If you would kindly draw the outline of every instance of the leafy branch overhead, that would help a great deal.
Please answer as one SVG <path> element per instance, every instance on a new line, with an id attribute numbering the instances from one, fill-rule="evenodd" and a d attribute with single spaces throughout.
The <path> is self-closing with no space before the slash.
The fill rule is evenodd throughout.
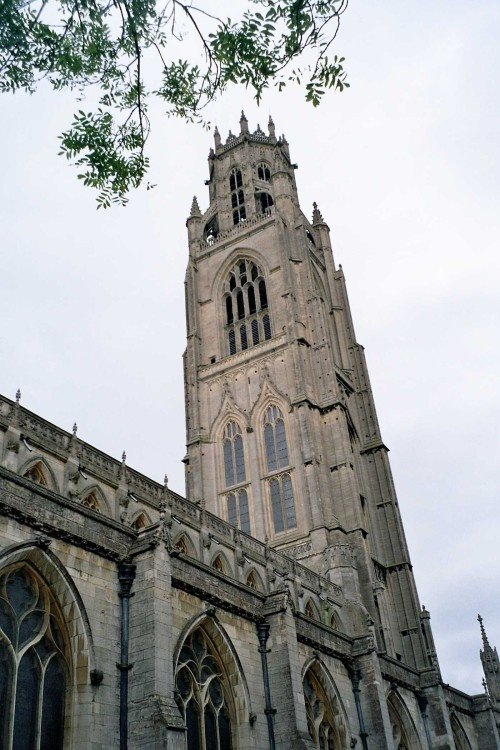
<path id="1" fill-rule="evenodd" d="M 68 130 L 61 135 L 61 153 L 77 165 L 83 184 L 99 189 L 98 205 L 106 207 L 114 203 L 126 204 L 128 191 L 142 183 L 149 166 L 145 148 L 151 126 L 147 108 L 153 97 L 163 101 L 167 114 L 206 124 L 202 110 L 231 84 L 243 84 L 251 89 L 258 102 L 268 87 L 282 89 L 291 82 L 305 85 L 306 99 L 316 107 L 327 90 L 348 87 L 342 58 L 328 55 L 348 0 L 246 0 L 246 9 L 237 20 L 217 16 L 204 0 L 197 5 L 176 0 L 131 0 L 0 0 L 0 90 L 5 93 L 21 91 L 35 92 L 41 81 L 47 81 L 54 90 L 73 89 L 81 101 L 87 96 L 97 104 L 92 111 L 79 110 Z M 198 43 L 198 60 L 184 59 L 182 43 L 189 33 Z"/>

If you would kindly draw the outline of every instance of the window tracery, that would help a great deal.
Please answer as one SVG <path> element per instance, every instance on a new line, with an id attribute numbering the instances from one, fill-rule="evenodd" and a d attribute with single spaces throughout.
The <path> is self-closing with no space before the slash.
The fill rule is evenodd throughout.
<path id="1" fill-rule="evenodd" d="M 277 475 L 273 473 L 289 467 L 289 457 L 283 416 L 280 409 L 273 404 L 266 411 L 264 418 L 264 444 L 267 473 L 274 475 L 268 479 L 273 524 L 275 532 L 279 533 L 297 527 L 297 520 L 292 482 L 289 470 Z"/>
<path id="2" fill-rule="evenodd" d="M 91 491 L 90 493 L 85 496 L 81 503 L 82 506 L 93 510 L 99 513 L 101 512 L 100 504 L 99 500 L 95 491 Z"/>
<path id="3" fill-rule="evenodd" d="M 346 746 L 343 741 L 343 735 L 345 734 L 338 718 L 338 711 L 336 711 L 323 686 L 312 669 L 308 669 L 303 681 L 303 688 L 305 700 L 308 729 L 315 748 L 319 750 L 339 750 Z"/>
<path id="4" fill-rule="evenodd" d="M 187 731 L 187 750 L 233 750 L 232 736 L 231 719 L 232 710 L 231 695 L 224 670 L 211 644 L 202 629 L 197 629 L 185 642 L 180 652 L 176 676 L 176 687 L 179 705 L 186 723 Z"/>
<path id="5" fill-rule="evenodd" d="M 140 513 L 135 519 L 132 523 L 131 526 L 137 531 L 141 531 L 139 530 L 146 528 L 147 524 L 147 519 L 144 513 Z"/>
<path id="6" fill-rule="evenodd" d="M 48 484 L 41 462 L 37 462 L 26 470 L 23 476 L 31 480 L 44 487 L 48 487 Z"/>
<path id="7" fill-rule="evenodd" d="M 62 750 L 64 737 L 64 719 L 68 673 L 67 642 L 63 633 L 62 618 L 58 607 L 49 590 L 40 578 L 26 565 L 19 565 L 0 575 L 0 746 L 6 750 Z"/>
<path id="8" fill-rule="evenodd" d="M 248 259 L 240 259 L 229 272 L 224 291 L 224 308 L 225 325 L 229 354 L 234 354 L 271 338 L 272 333 L 271 324 L 268 308 L 268 301 L 266 285 L 261 269 L 254 263 Z"/>
<path id="9" fill-rule="evenodd" d="M 238 491 L 229 493 L 226 497 L 227 509 L 227 518 L 229 523 L 237 527 L 246 533 L 251 534 L 251 529 L 247 490 L 244 488 Z"/>

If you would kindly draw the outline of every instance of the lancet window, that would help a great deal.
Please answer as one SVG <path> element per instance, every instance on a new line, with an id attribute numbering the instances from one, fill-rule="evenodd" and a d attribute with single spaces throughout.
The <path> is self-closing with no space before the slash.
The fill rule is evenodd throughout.
<path id="1" fill-rule="evenodd" d="M 68 674 L 67 643 L 63 633 L 61 613 L 47 586 L 29 567 L 21 565 L 0 574 L 0 746 L 6 750 L 62 750 L 64 738 L 64 719 Z"/>
<path id="2" fill-rule="evenodd" d="M 344 733 L 337 716 L 334 707 L 325 690 L 313 670 L 309 669 L 304 677 L 303 686 L 305 700 L 308 730 L 315 747 L 319 750 L 339 750 L 345 746 L 342 737 Z"/>
<path id="3" fill-rule="evenodd" d="M 261 214 L 266 215 L 270 212 L 270 208 L 274 205 L 274 201 L 272 197 L 268 192 L 263 191 L 256 194 L 257 211 Z"/>
<path id="4" fill-rule="evenodd" d="M 226 426 L 224 432 L 223 449 L 225 485 L 227 488 L 246 483 L 246 476 L 243 441 L 240 426 L 232 419 Z M 226 512 L 228 521 L 247 533 L 251 533 L 248 495 L 246 487 L 239 487 L 225 495 Z"/>
<path id="5" fill-rule="evenodd" d="M 264 418 L 264 440 L 265 456 L 267 473 L 271 475 L 268 480 L 271 507 L 274 529 L 276 533 L 282 532 L 297 527 L 297 522 L 292 481 L 289 471 L 278 472 L 289 467 L 289 459 L 285 428 L 282 412 L 277 406 L 273 405 L 266 410 Z"/>
<path id="6" fill-rule="evenodd" d="M 247 218 L 246 214 L 245 199 L 243 188 L 242 174 L 240 168 L 234 168 L 231 172 L 229 182 L 230 182 L 231 202 L 233 220 L 233 224 L 236 225 L 243 221 Z"/>
<path id="7" fill-rule="evenodd" d="M 261 270 L 257 265 L 248 259 L 241 259 L 232 268 L 226 281 L 224 293 L 224 307 L 225 327 L 228 344 L 228 353 L 231 355 L 255 345 L 262 341 L 270 339 L 272 334 L 267 295 L 266 283 Z"/>
<path id="8" fill-rule="evenodd" d="M 93 491 L 86 495 L 82 501 L 82 506 L 89 508 L 97 512 L 101 511 L 99 500 L 96 493 Z"/>
<path id="9" fill-rule="evenodd" d="M 212 645 L 203 631 L 198 628 L 185 642 L 180 653 L 176 675 L 176 686 L 179 704 L 187 726 L 187 750 L 232 750 L 234 745 L 232 739 L 231 716 L 234 712 L 228 682 L 223 668 Z"/>

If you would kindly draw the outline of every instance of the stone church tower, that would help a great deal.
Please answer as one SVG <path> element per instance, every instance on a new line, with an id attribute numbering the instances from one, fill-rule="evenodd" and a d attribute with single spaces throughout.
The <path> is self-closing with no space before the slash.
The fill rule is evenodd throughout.
<path id="1" fill-rule="evenodd" d="M 209 152 L 209 208 L 202 216 L 195 197 L 188 222 L 189 258 L 186 279 L 187 345 L 185 371 L 187 426 L 187 497 L 243 530 L 279 549 L 343 587 L 347 595 L 364 607 L 375 627 L 378 649 L 417 669 L 433 665 L 435 656 L 428 614 L 420 610 L 386 449 L 381 437 L 362 346 L 356 341 L 342 269 L 335 266 L 329 228 L 315 203 L 311 222 L 300 208 L 293 165 L 285 136 L 277 138 L 270 118 L 267 136 L 259 128 L 252 134 L 242 112 L 239 136 L 230 135 L 224 145 L 215 131 L 215 150 Z"/>

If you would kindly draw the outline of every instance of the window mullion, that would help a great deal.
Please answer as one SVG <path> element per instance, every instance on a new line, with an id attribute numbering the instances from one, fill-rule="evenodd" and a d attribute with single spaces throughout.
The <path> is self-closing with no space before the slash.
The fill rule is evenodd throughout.
<path id="1" fill-rule="evenodd" d="M 43 703 L 44 685 L 46 668 L 52 657 L 47 660 L 45 667 L 42 665 L 40 659 L 40 672 L 41 670 L 39 686 L 38 702 L 36 718 L 36 734 L 35 736 L 36 750 L 40 749 L 41 734 L 42 712 Z"/>

